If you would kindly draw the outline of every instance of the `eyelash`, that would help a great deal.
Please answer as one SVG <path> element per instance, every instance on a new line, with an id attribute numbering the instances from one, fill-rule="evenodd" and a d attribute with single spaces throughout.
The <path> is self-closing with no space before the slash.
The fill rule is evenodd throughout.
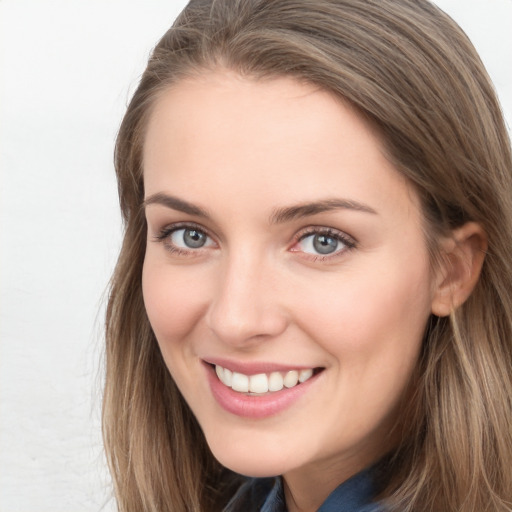
<path id="1" fill-rule="evenodd" d="M 331 228 L 321 227 L 309 227 L 295 235 L 293 246 L 313 235 L 323 235 L 336 240 L 346 247 L 343 249 L 337 249 L 333 254 L 319 255 L 321 254 L 314 255 L 302 251 L 305 257 L 313 261 L 324 261 L 338 257 L 344 253 L 357 247 L 357 242 L 351 237 L 340 231 Z M 169 252 L 182 256 L 189 256 L 197 254 L 202 248 L 185 250 L 172 244 L 167 240 L 174 233 L 182 229 L 189 230 L 196 230 L 202 233 L 211 240 L 213 239 L 205 228 L 193 223 L 179 223 L 164 228 L 153 238 L 157 242 L 161 242 Z M 292 250 L 292 252 L 302 252 L 297 250 Z"/>
<path id="2" fill-rule="evenodd" d="M 169 238 L 173 233 L 182 229 L 189 230 L 196 230 L 204 234 L 210 239 L 213 239 L 208 232 L 202 226 L 192 223 L 178 223 L 164 228 L 160 230 L 159 234 L 154 237 L 155 241 L 163 243 L 164 247 L 171 253 L 182 256 L 189 256 L 194 255 L 201 249 L 193 249 L 187 250 L 176 246 L 169 242 Z"/>
<path id="3" fill-rule="evenodd" d="M 346 252 L 355 249 L 357 246 L 357 242 L 353 238 L 342 232 L 332 228 L 320 227 L 310 227 L 298 233 L 295 237 L 295 241 L 294 246 L 308 237 L 314 235 L 324 235 L 327 237 L 332 238 L 344 245 L 346 248 L 338 249 L 333 253 L 325 255 L 317 254 L 316 255 L 304 252 L 305 257 L 313 261 L 327 261 L 341 256 Z M 296 253 L 300 251 L 292 251 Z"/>

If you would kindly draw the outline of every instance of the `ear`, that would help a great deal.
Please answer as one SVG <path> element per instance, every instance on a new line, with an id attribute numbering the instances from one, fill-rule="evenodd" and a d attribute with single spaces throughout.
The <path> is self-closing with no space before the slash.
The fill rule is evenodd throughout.
<path id="1" fill-rule="evenodd" d="M 432 306 L 432 313 L 437 316 L 447 316 L 465 302 L 473 290 L 479 278 L 487 249 L 487 234 L 480 225 L 474 222 L 468 222 L 461 227 L 453 230 L 451 236 L 441 242 L 441 264 L 436 274 L 436 280 Z"/>

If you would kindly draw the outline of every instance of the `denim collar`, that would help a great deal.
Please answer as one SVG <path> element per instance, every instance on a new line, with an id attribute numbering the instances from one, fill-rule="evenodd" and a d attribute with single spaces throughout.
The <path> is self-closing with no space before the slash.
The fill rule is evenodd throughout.
<path id="1" fill-rule="evenodd" d="M 362 471 L 341 484 L 330 494 L 317 512 L 384 512 L 384 508 L 377 503 L 371 503 L 374 495 L 373 468 Z M 275 478 L 253 479 L 248 480 L 239 490 L 226 508 L 224 512 L 287 512 L 282 481 L 280 477 Z"/>

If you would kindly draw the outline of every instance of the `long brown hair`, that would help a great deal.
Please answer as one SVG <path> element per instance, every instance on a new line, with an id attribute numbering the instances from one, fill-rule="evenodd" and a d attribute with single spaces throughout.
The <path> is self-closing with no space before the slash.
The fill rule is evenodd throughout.
<path id="1" fill-rule="evenodd" d="M 144 194 L 142 150 L 147 119 L 158 95 L 181 78 L 220 66 L 260 79 L 286 75 L 316 85 L 348 101 L 378 129 L 393 163 L 414 185 L 422 201 L 427 237 L 435 260 L 437 238 L 470 220 L 479 223 L 488 235 L 489 249 L 478 284 L 469 299 L 448 318 L 432 317 L 427 327 L 414 396 L 404 417 L 403 439 L 386 467 L 387 476 L 381 496 L 393 510 L 421 512 L 458 511 L 463 512 L 512 511 L 512 273 L 512 168 L 510 142 L 493 88 L 476 51 L 460 28 L 446 15 L 427 0 L 197 0 L 190 3 L 155 48 L 123 120 L 116 143 L 115 162 L 125 229 L 124 243 L 112 281 L 106 323 L 106 381 L 103 414 L 104 441 L 121 512 L 220 510 L 240 479 L 213 459 L 197 422 L 178 391 L 164 363 L 143 306 L 141 276 L 147 230 L 141 206 Z"/>

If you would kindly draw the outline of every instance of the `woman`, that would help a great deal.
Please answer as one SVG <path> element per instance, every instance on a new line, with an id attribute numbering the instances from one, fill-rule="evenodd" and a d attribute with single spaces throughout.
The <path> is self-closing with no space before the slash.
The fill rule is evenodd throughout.
<path id="1" fill-rule="evenodd" d="M 107 374 L 104 407 L 104 437 L 120 510 L 382 511 L 512 511 L 511 325 L 512 169 L 509 140 L 492 86 L 470 42 L 452 20 L 426 0 L 276 0 L 232 1 L 192 1 L 156 46 L 122 123 L 116 147 L 116 168 L 126 233 L 113 280 L 107 319 Z"/>

